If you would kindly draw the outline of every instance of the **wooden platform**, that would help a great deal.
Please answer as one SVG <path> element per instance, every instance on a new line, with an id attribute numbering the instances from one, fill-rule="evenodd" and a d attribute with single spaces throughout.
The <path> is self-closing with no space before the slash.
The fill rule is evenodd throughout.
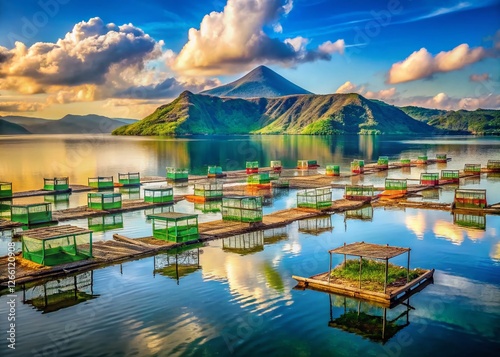
<path id="1" fill-rule="evenodd" d="M 309 288 L 322 291 L 340 294 L 346 296 L 368 301 L 373 301 L 378 303 L 385 307 L 390 307 L 395 304 L 407 294 L 411 294 L 413 290 L 418 289 L 419 286 L 433 279 L 434 269 L 425 271 L 420 276 L 414 279 L 403 286 L 398 286 L 388 285 L 386 293 L 373 291 L 361 288 L 355 286 L 358 282 L 348 285 L 343 281 L 342 282 L 337 279 L 331 278 L 330 283 L 328 280 L 328 272 L 315 275 L 307 278 L 296 276 L 291 277 L 299 282 L 297 288 Z"/>

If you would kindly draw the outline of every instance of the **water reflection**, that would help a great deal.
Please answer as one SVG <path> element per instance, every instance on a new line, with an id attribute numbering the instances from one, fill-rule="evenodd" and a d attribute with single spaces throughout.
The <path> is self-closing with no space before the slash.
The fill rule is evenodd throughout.
<path id="1" fill-rule="evenodd" d="M 38 310 L 45 314 L 57 311 L 66 308 L 97 298 L 99 295 L 93 295 L 93 271 L 89 271 L 81 274 L 50 281 L 23 290 L 23 303 L 31 305 Z"/>
<path id="2" fill-rule="evenodd" d="M 266 230 L 263 231 L 264 239 L 264 244 L 273 244 L 278 243 L 278 242 L 287 240 L 289 236 L 288 233 L 288 228 L 286 227 L 281 227 L 277 228 L 274 228 Z"/>
<path id="3" fill-rule="evenodd" d="M 326 216 L 322 216 L 314 218 L 305 219 L 298 221 L 298 231 L 300 232 L 309 234 L 317 236 L 323 233 L 328 232 L 332 232 L 333 228 L 331 218 L 331 216 L 327 215 Z"/>
<path id="4" fill-rule="evenodd" d="M 0 199 L 0 219 L 9 219 L 10 221 L 11 215 L 11 206 L 13 203 L 13 201 L 11 200 L 2 199 L 1 201 Z"/>
<path id="5" fill-rule="evenodd" d="M 363 301 L 334 294 L 329 294 L 330 308 L 330 319 L 328 326 L 359 335 L 372 341 L 384 344 L 393 337 L 401 330 L 410 324 L 410 312 L 413 308 L 410 304 L 409 298 L 406 303 L 402 303 L 392 308 L 382 307 Z"/>
<path id="6" fill-rule="evenodd" d="M 241 234 L 223 239 L 222 244 L 222 249 L 227 252 L 230 252 L 242 255 L 251 254 L 264 250 L 264 231 L 257 231 L 248 233 Z"/>
<path id="7" fill-rule="evenodd" d="M 140 189 L 140 187 L 120 187 L 118 192 L 122 194 L 122 199 L 137 200 L 141 198 Z"/>
<path id="8" fill-rule="evenodd" d="M 59 210 L 66 209 L 70 207 L 70 197 L 71 193 L 63 193 L 65 194 L 45 195 L 43 196 L 45 202 L 51 202 L 53 207 L 53 210 Z"/>
<path id="9" fill-rule="evenodd" d="M 203 251 L 199 249 L 204 245 L 201 243 L 181 248 L 176 248 L 165 254 L 161 254 L 154 256 L 154 266 L 153 275 L 159 274 L 166 277 L 176 280 L 178 285 L 181 278 L 187 276 L 200 269 L 201 269 L 200 260 L 200 255 Z"/>
<path id="10" fill-rule="evenodd" d="M 96 232 L 106 231 L 115 229 L 119 229 L 123 228 L 123 217 L 122 212 L 118 214 L 111 214 L 103 216 L 92 217 L 88 217 L 87 224 L 88 222 L 88 228 L 93 231 Z"/>

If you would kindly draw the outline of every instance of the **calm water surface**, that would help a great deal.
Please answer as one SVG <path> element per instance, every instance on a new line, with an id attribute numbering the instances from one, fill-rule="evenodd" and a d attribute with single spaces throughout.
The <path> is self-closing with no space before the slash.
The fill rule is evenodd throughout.
<path id="1" fill-rule="evenodd" d="M 176 255 L 164 254 L 33 286 L 17 291 L 16 351 L 9 351 L 4 334 L 0 347 L 1 355 L 30 356 L 351 356 L 446 356 L 497 355 L 500 344 L 500 217 L 487 215 L 484 229 L 463 228 L 454 223 L 454 217 L 448 212 L 420 210 L 390 210 L 378 208 L 364 213 L 363 220 L 340 214 L 294 223 L 284 228 L 214 241 Z M 104 137 L 85 139 L 75 137 L 39 136 L 35 137 L 0 137 L 0 180 L 14 181 L 14 191 L 41 188 L 43 176 L 69 175 L 72 183 L 85 183 L 88 176 L 115 175 L 119 172 L 140 171 L 142 175 L 165 175 L 165 166 L 186 166 L 194 173 L 204 174 L 208 164 L 222 164 L 224 169 L 242 169 L 246 160 L 258 160 L 267 164 L 270 159 L 281 159 L 285 166 L 294 166 L 297 159 L 317 159 L 321 164 L 340 163 L 345 171 L 353 157 L 375 162 L 380 154 L 396 159 L 402 155 L 413 157 L 426 152 L 431 159 L 438 152 L 445 152 L 453 159 L 443 168 L 462 169 L 464 163 L 484 163 L 491 158 L 499 158 L 500 140 L 487 138 L 442 138 L 410 140 L 382 137 L 300 137 L 296 136 L 180 139 L 126 138 Z M 360 241 L 412 247 L 412 267 L 436 268 L 434 283 L 409 299 L 408 306 L 401 305 L 385 312 L 396 333 L 382 341 L 377 329 L 369 339 L 367 330 L 346 332 L 331 322 L 352 313 L 382 317 L 383 309 L 370 304 L 310 290 L 295 290 L 292 275 L 308 276 L 327 270 L 328 250 L 341 244 Z M 116 218 L 119 226 L 94 232 L 94 240 L 109 240 L 114 232 L 134 237 L 151 235 L 151 225 L 142 211 L 124 213 Z M 500 178 L 483 174 L 479 180 L 460 182 L 461 186 L 487 188 L 489 202 L 500 202 Z M 359 182 L 382 185 L 385 177 L 419 177 L 421 169 L 412 168 L 409 173 L 395 169 L 383 174 L 365 176 Z M 296 190 L 283 191 L 264 209 L 265 213 L 294 206 Z M 85 204 L 85 194 L 73 194 L 66 200 L 54 203 L 54 210 Z M 7 297 L 0 296 L 0 331 L 7 331 Z M 426 199 L 451 203 L 453 190 L 445 188 Z M 175 205 L 174 211 L 202 213 L 191 203 L 182 201 Z M 4 254 L 11 237 L 7 231 L 0 234 L 0 254 Z M 201 214 L 200 221 L 220 219 L 220 213 Z M 81 219 L 68 222 L 86 228 L 95 223 Z M 39 202 L 49 198 L 41 197 L 22 199 L 18 202 Z M 442 168 L 432 164 L 426 171 L 437 172 Z M 133 199 L 143 192 L 123 192 Z M 374 325 L 381 329 L 381 318 L 373 318 Z M 176 193 L 190 192 L 189 188 L 176 188 Z M 393 261 L 405 265 L 405 256 Z M 334 190 L 334 197 L 341 197 L 341 190 Z"/>

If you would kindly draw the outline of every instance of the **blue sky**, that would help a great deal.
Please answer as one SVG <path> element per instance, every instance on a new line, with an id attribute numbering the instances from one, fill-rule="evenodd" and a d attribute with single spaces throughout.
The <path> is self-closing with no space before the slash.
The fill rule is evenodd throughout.
<path id="1" fill-rule="evenodd" d="M 133 1 L 26 0 L 22 2 L 0 1 L 0 115 L 12 114 L 56 118 L 68 113 L 81 114 L 96 113 L 111 116 L 142 118 L 158 106 L 171 100 L 184 90 L 198 91 L 236 79 L 258 65 L 265 64 L 298 85 L 318 94 L 355 92 L 396 105 L 415 105 L 448 109 L 499 108 L 500 1 L 489 0 L 469 1 L 394 0 L 376 1 L 297 0 Z"/>

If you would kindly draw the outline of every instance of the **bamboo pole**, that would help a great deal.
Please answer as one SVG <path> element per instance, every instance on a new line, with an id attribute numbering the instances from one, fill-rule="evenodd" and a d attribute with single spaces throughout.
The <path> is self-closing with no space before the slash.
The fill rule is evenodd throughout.
<path id="1" fill-rule="evenodd" d="M 331 270 L 332 262 L 332 254 L 333 253 L 329 252 L 329 261 L 328 278 L 328 283 L 330 283 L 331 279 L 331 272 L 332 268 Z"/>
<path id="2" fill-rule="evenodd" d="M 388 272 L 388 260 L 386 257 L 385 262 L 385 274 L 384 289 L 384 293 L 386 293 L 387 288 Z"/>
<path id="3" fill-rule="evenodd" d="M 411 249 L 409 249 L 407 255 L 408 255 L 407 266 L 407 279 L 406 284 L 410 283 L 409 282 L 409 277 L 410 261 L 410 253 Z"/>
<path id="4" fill-rule="evenodd" d="M 362 266 L 362 258 L 360 255 L 360 259 L 359 257 L 360 261 L 359 276 L 359 287 L 361 290 L 361 282 Z"/>

